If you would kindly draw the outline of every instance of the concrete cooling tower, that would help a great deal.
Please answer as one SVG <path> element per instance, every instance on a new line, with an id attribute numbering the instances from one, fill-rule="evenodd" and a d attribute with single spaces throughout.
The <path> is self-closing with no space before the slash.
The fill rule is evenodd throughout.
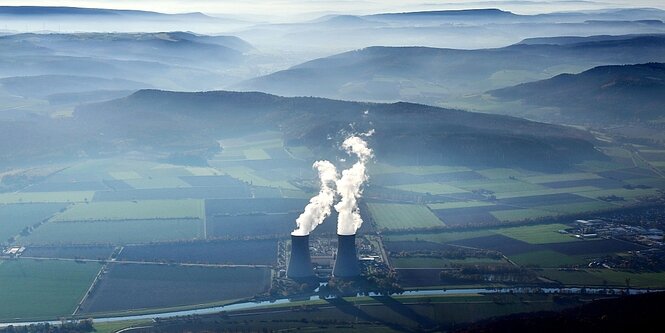
<path id="1" fill-rule="evenodd" d="M 357 255 L 355 241 L 355 234 L 351 235 L 338 235 L 338 247 L 336 260 L 333 269 L 333 276 L 343 278 L 352 278 L 360 275 L 360 270 Z"/>
<path id="2" fill-rule="evenodd" d="M 309 235 L 299 236 L 291 235 L 291 253 L 287 270 L 287 277 L 294 279 L 303 278 L 309 278 L 314 276 L 309 249 Z"/>

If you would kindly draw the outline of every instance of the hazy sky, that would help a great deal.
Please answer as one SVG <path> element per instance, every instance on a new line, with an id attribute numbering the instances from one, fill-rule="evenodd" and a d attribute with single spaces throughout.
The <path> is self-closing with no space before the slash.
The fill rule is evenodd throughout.
<path id="1" fill-rule="evenodd" d="M 202 12 L 210 14 L 235 14 L 245 15 L 250 14 L 269 17 L 291 17 L 301 15 L 313 15 L 327 13 L 341 13 L 358 14 L 394 11 L 495 7 L 519 13 L 535 13 L 583 9 L 597 9 L 611 7 L 653 7 L 665 9 L 665 0 L 635 0 L 569 1 L 512 0 L 447 0 L 443 1 L 427 0 L 343 0 L 339 1 L 323 0 L 0 0 L 0 5 L 39 5 L 89 7 L 148 10 L 171 13 L 186 12 Z"/>

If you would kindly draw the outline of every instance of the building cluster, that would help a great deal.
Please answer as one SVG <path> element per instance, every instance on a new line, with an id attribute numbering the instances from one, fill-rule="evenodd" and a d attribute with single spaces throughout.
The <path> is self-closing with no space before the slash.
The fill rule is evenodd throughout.
<path id="1" fill-rule="evenodd" d="M 26 249 L 25 247 L 21 246 L 12 246 L 5 248 L 2 252 L 2 256 L 4 257 L 15 258 L 20 256 Z"/>
<path id="2" fill-rule="evenodd" d="M 291 236 L 291 246 L 285 246 L 285 252 L 283 256 L 286 260 L 282 261 L 284 265 L 279 264 L 279 277 L 299 278 L 316 277 L 322 280 L 326 280 L 332 276 L 344 278 L 352 278 L 360 275 L 361 269 L 370 266 L 378 266 L 385 265 L 379 243 L 370 239 L 369 236 L 339 235 L 335 238 L 327 237 Z"/>
<path id="3" fill-rule="evenodd" d="M 567 232 L 578 238 L 604 238 L 608 239 L 613 238 L 628 241 L 650 247 L 661 247 L 665 244 L 663 240 L 664 232 L 662 229 L 654 228 L 647 228 L 614 222 L 610 222 L 599 219 L 591 220 L 576 220 L 575 227 L 571 229 L 562 230 L 562 232 Z"/>

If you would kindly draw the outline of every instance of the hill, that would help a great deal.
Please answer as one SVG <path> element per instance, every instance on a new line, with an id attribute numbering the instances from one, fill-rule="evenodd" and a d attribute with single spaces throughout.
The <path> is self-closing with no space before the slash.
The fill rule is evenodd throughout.
<path id="1" fill-rule="evenodd" d="M 0 36 L 0 77 L 30 77 L 30 83 L 43 87 L 54 87 L 54 77 L 89 77 L 78 82 L 69 79 L 68 85 L 75 84 L 84 89 L 79 91 L 88 91 L 116 89 L 156 88 L 182 90 L 199 90 L 208 87 L 218 87 L 240 80 L 234 76 L 248 66 L 246 54 L 254 49 L 248 42 L 233 36 L 209 36 L 177 31 L 150 33 L 52 33 L 42 34 L 28 33 Z M 29 79 L 17 79 L 3 82 L 6 91 L 25 91 L 20 84 Z M 118 80 L 129 80 L 133 83 L 122 86 Z M 43 91 L 38 93 L 33 92 L 23 96 L 46 95 Z M 59 88 L 51 88 L 57 92 L 71 92 Z M 109 87 L 110 80 L 116 83 Z"/>
<path id="2" fill-rule="evenodd" d="M 150 11 L 132 10 L 123 10 L 99 8 L 68 7 L 64 6 L 0 6 L 0 16 L 91 16 L 112 17 L 115 19 L 144 17 L 161 18 L 178 18 L 203 19 L 213 19 L 213 18 L 198 12 L 181 14 L 167 14 Z"/>
<path id="3" fill-rule="evenodd" d="M 435 104 L 447 99 L 550 77 L 569 69 L 586 69 L 600 65 L 634 62 L 665 62 L 665 35 L 631 35 L 618 38 L 605 38 L 591 37 L 564 44 L 538 43 L 519 44 L 493 49 L 466 50 L 419 47 L 371 47 L 314 60 L 271 74 L 246 81 L 235 87 L 242 90 L 256 90 L 288 96 L 312 96 L 356 100 L 390 101 L 402 100 Z"/>
<path id="4" fill-rule="evenodd" d="M 584 131 L 504 116 L 474 113 L 402 102 L 389 104 L 351 102 L 318 98 L 288 98 L 253 92 L 249 93 L 221 91 L 191 93 L 150 90 L 141 90 L 125 98 L 78 107 L 74 119 L 90 133 L 104 133 L 88 139 L 88 143 L 107 149 L 120 142 L 129 145 L 151 146 L 156 150 L 171 152 L 213 150 L 219 138 L 270 130 L 282 131 L 286 145 L 307 145 L 324 156 L 332 156 L 339 151 L 331 145 L 331 138 L 338 139 L 347 131 L 363 132 L 373 128 L 377 132 L 371 139 L 378 156 L 387 161 L 401 163 L 417 161 L 424 164 L 443 163 L 459 163 L 471 165 L 516 166 L 540 169 L 561 168 L 586 158 L 603 158 L 593 149 L 592 138 Z"/>
<path id="5" fill-rule="evenodd" d="M 527 83 L 511 87 L 490 91 L 490 94 L 504 101 L 522 100 L 526 104 L 543 107 L 558 107 L 562 116 L 579 122 L 614 123 L 636 122 L 657 120 L 665 117 L 665 111 L 662 107 L 665 103 L 665 63 L 645 63 L 645 64 L 614 66 L 600 66 L 578 74 L 562 74 L 546 80 Z"/>

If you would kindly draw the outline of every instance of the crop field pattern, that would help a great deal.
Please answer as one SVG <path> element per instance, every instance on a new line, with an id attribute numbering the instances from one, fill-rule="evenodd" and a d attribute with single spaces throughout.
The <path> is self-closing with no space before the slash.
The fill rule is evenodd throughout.
<path id="1" fill-rule="evenodd" d="M 0 204 L 0 244 L 6 242 L 9 238 L 20 234 L 24 228 L 33 226 L 49 218 L 57 212 L 65 208 L 66 204 L 48 203 L 42 203 L 40 204 Z"/>
<path id="2" fill-rule="evenodd" d="M 220 240 L 218 241 L 175 243 L 129 246 L 125 246 L 118 258 L 119 260 L 140 261 L 165 262 L 194 263 L 227 264 L 255 264 L 270 265 L 275 263 L 277 258 L 277 240 Z"/>
<path id="3" fill-rule="evenodd" d="M 138 220 L 159 219 L 199 219 L 204 217 L 204 209 L 202 200 L 146 200 L 142 201 L 112 202 L 101 202 L 78 204 L 73 205 L 63 212 L 58 214 L 51 219 L 53 222 L 70 221 L 96 221 L 119 220 L 129 220 L 134 219 Z"/>
<path id="4" fill-rule="evenodd" d="M 426 206 L 422 205 L 390 204 L 374 203 L 368 203 L 367 208 L 380 229 L 402 229 L 417 228 L 440 227 L 444 225 Z"/>
<path id="5" fill-rule="evenodd" d="M 162 308 L 215 302 L 250 297 L 258 293 L 266 291 L 270 285 L 270 269 L 264 268 L 225 268 L 191 267 L 172 265 L 131 265 L 113 264 L 81 308 L 82 313 L 108 312 L 152 308 Z"/>
<path id="6" fill-rule="evenodd" d="M 81 263 L 58 261 L 41 261 L 23 259 L 0 262 L 0 300 L 0 320 L 12 320 L 17 318 L 26 319 L 47 319 L 70 315 L 89 287 L 102 265 L 95 263 Z"/>
<path id="7" fill-rule="evenodd" d="M 41 226 L 28 236 L 22 239 L 24 244 L 31 245 L 71 245 L 94 244 L 129 244 L 200 239 L 203 235 L 203 220 L 191 219 L 168 219 L 166 220 L 114 220 L 87 222 L 50 222 Z"/>

